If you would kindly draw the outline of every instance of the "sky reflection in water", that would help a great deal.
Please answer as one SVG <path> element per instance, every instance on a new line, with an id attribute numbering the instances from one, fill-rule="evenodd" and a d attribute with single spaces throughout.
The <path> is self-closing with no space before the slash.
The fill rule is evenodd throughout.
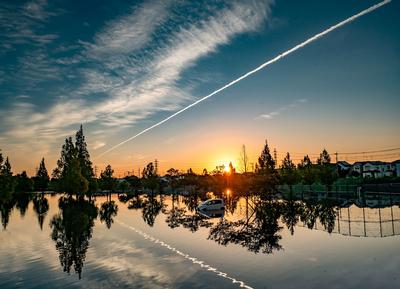
<path id="1" fill-rule="evenodd" d="M 0 231 L 0 288 L 7 288 L 167 288 L 240 288 L 240 285 L 259 288 L 398 288 L 400 284 L 398 276 L 400 260 L 399 254 L 400 214 L 399 200 L 386 198 L 361 200 L 345 200 L 269 201 L 256 205 L 253 199 L 226 199 L 226 212 L 223 217 L 207 218 L 194 213 L 197 200 L 190 198 L 165 196 L 152 199 L 143 196 L 128 198 L 123 196 L 99 197 L 92 201 L 71 199 L 59 196 L 21 195 L 16 198 L 1 201 L 1 219 L 4 230 Z"/>

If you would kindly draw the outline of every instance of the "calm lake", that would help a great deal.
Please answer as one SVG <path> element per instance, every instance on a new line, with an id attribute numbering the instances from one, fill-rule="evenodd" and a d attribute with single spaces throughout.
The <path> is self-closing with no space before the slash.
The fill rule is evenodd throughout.
<path id="1" fill-rule="evenodd" d="M 225 201 L 225 212 L 214 212 L 201 215 L 195 213 L 196 200 L 188 197 L 157 196 L 153 199 L 142 196 L 130 198 L 116 195 L 80 200 L 60 195 L 25 194 L 15 199 L 0 202 L 2 227 L 0 231 L 0 288 L 242 288 L 400 288 L 400 196 L 367 196 L 363 198 L 329 200 L 316 198 L 302 201 L 273 200 L 259 203 L 249 198 L 234 199 L 227 197 Z"/>

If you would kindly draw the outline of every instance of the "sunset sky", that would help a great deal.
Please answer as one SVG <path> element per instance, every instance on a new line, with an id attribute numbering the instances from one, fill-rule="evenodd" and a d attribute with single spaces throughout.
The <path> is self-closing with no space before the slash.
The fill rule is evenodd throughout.
<path id="1" fill-rule="evenodd" d="M 127 171 L 137 170 L 157 157 L 162 172 L 171 167 L 186 169 L 190 167 L 199 172 L 204 168 L 211 169 L 220 164 L 237 163 L 241 145 L 245 144 L 253 163 L 267 138 L 272 149 L 277 148 L 279 158 L 287 151 L 292 152 L 296 162 L 305 152 L 315 156 L 325 147 L 331 152 L 356 152 L 400 147 L 400 66 L 399 1 L 395 1 L 335 31 L 222 92 L 155 129 L 101 157 L 101 153 L 284 51 L 331 26 L 379 2 L 351 0 L 339 1 L 119 1 L 0 1 L 0 150 L 9 157 L 15 174 L 25 169 L 32 175 L 42 156 L 46 158 L 47 168 L 53 170 L 65 137 L 71 135 L 83 124 L 93 162 L 101 169 L 109 162 L 120 176 Z M 400 159 L 397 155 L 383 155 L 381 160 Z"/>

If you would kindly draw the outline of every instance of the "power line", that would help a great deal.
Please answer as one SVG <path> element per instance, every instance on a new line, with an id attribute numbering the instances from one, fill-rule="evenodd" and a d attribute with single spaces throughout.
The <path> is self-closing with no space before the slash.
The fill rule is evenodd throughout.
<path id="1" fill-rule="evenodd" d="M 395 151 L 400 150 L 400 146 L 399 148 L 395 148 L 379 150 L 371 151 L 354 152 L 338 152 L 338 154 L 346 155 L 357 154 L 366 154 L 377 153 L 384 152 Z"/>

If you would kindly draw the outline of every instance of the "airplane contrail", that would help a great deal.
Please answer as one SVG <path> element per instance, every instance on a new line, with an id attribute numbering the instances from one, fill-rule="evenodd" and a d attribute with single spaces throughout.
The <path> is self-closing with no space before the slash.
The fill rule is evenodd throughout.
<path id="1" fill-rule="evenodd" d="M 218 89 L 176 112 L 166 118 L 151 126 L 145 129 L 133 136 L 121 142 L 102 153 L 97 157 L 101 157 L 122 145 L 157 127 L 178 115 L 185 111 L 209 98 L 222 91 L 253 74 L 266 67 L 294 52 L 299 49 L 311 43 L 333 31 L 355 20 L 360 17 L 369 13 L 391 2 L 393 0 L 385 0 L 370 7 L 340 22 L 321 32 L 317 34 L 288 50 L 280 54 L 241 76 L 230 82 Z"/>

